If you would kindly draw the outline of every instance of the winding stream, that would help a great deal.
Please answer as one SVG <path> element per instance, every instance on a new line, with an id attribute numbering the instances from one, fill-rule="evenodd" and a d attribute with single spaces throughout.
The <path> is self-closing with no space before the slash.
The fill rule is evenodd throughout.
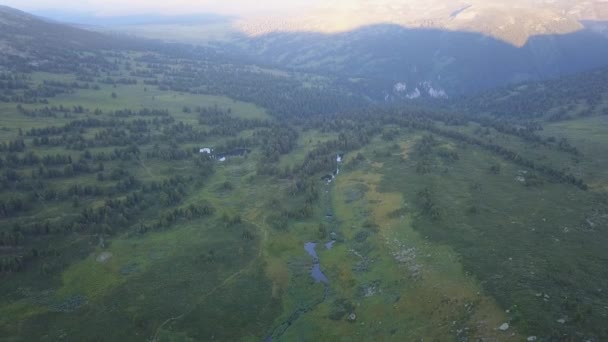
<path id="1" fill-rule="evenodd" d="M 311 270 L 311 275 L 316 282 L 322 282 L 327 285 L 329 285 L 329 281 L 325 275 L 322 272 L 320 268 L 320 260 L 317 255 L 315 249 L 317 243 L 309 242 L 304 245 L 306 251 L 313 259 L 313 267 Z"/>
<path id="2" fill-rule="evenodd" d="M 305 250 L 313 259 L 313 266 L 311 269 L 310 274 L 316 283 L 322 282 L 324 285 L 324 294 L 322 298 L 307 307 L 298 309 L 289 316 L 289 318 L 274 328 L 271 334 L 266 338 L 266 342 L 273 342 L 273 336 L 278 339 L 285 333 L 288 328 L 304 314 L 312 310 L 327 299 L 329 291 L 329 280 L 321 270 L 320 261 L 315 249 L 317 244 L 314 242 L 308 242 L 303 245 Z M 329 250 L 335 241 L 335 240 L 332 240 L 325 245 Z"/>
<path id="3" fill-rule="evenodd" d="M 312 310 L 327 299 L 330 287 L 328 277 L 321 271 L 321 263 L 316 251 L 317 242 L 306 242 L 304 246 L 305 251 L 313 258 L 313 265 L 310 271 L 310 275 L 314 279 L 316 283 L 324 283 L 324 296 L 319 300 L 306 307 L 298 309 L 289 316 L 289 318 L 274 328 L 269 336 L 264 340 L 267 342 L 272 342 L 274 338 L 278 339 L 285 333 L 288 328 L 304 314 Z M 338 166 L 332 175 L 325 176 L 322 178 L 326 183 L 326 190 L 323 197 L 323 205 L 328 213 L 324 216 L 330 221 L 333 219 L 331 199 L 331 182 L 339 173 L 339 166 L 342 161 L 343 154 L 338 154 L 336 159 Z M 333 230 L 337 229 L 337 225 L 332 223 L 332 232 L 330 240 L 323 244 L 326 249 L 331 249 L 336 242 Z"/>

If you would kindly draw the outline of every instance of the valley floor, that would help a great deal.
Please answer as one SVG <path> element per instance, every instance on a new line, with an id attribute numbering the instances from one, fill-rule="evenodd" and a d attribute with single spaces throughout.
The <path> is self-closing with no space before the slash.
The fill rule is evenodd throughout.
<path id="1" fill-rule="evenodd" d="M 0 341 L 343 341 L 513 341 L 606 340 L 608 235 L 606 119 L 605 115 L 545 124 L 538 137 L 520 136 L 500 126 L 486 126 L 474 121 L 451 122 L 438 114 L 363 112 L 303 120 L 275 117 L 259 106 L 225 97 L 170 90 L 138 82 L 69 91 L 35 103 L 1 102 L 0 225 Z M 73 75 L 34 74 L 30 81 L 38 85 L 46 79 L 76 83 Z M 225 160 L 200 151 L 212 147 Z M 226 152 L 235 150 L 244 152 L 236 157 Z"/>

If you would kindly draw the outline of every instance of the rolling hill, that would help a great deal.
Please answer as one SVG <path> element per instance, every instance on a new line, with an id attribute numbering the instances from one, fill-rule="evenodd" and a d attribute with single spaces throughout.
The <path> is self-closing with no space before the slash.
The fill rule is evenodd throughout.
<path id="1" fill-rule="evenodd" d="M 445 90 L 448 96 L 461 95 L 508 84 L 553 78 L 605 66 L 608 59 L 608 39 L 606 33 L 608 14 L 608 3 L 601 1 L 539 1 L 517 0 L 506 3 L 502 1 L 415 1 L 405 3 L 388 0 L 379 2 L 365 1 L 348 2 L 335 1 L 292 17 L 245 19 L 236 25 L 247 36 L 239 41 L 247 46 L 245 51 L 259 57 L 260 61 L 271 62 L 282 67 L 312 71 L 333 72 L 354 77 L 378 78 L 386 81 L 385 94 L 394 95 L 390 89 L 399 82 L 408 86 L 407 95 L 416 97 L 418 92 L 430 95 L 430 87 Z"/>
<path id="2" fill-rule="evenodd" d="M 287 13 L 275 16 L 234 15 L 210 21 L 205 17 L 162 17 L 155 16 L 133 18 L 134 25 L 127 25 L 121 17 L 104 19 L 107 27 L 99 30 L 127 32 L 144 37 L 191 44 L 221 45 L 234 56 L 253 58 L 257 63 L 279 68 L 334 76 L 344 79 L 363 79 L 372 86 L 366 95 L 379 101 L 426 97 L 452 97 L 515 83 L 548 79 L 605 66 L 608 59 L 608 37 L 607 33 L 608 5 L 603 1 L 544 1 L 516 0 L 507 2 L 495 0 L 446 1 L 442 0 L 401 2 L 392 0 L 376 1 L 349 1 L 312 2 L 296 13 Z"/>
<path id="3" fill-rule="evenodd" d="M 93 64 L 102 61 L 99 59 L 95 60 L 98 52 L 105 50 L 130 48 L 134 50 L 153 47 L 150 42 L 139 39 L 132 39 L 125 36 L 110 35 L 82 29 L 69 25 L 46 19 L 4 6 L 0 6 L 0 64 L 12 69 L 22 70 L 33 69 L 44 71 L 64 71 L 71 70 L 76 66 L 73 61 L 77 60 L 84 64 Z"/>

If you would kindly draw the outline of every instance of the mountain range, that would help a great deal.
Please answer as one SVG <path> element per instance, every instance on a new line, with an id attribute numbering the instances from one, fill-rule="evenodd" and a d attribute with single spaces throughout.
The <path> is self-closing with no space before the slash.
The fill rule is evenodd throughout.
<path id="1" fill-rule="evenodd" d="M 246 58 L 256 63 L 281 69 L 328 75 L 347 80 L 356 87 L 364 83 L 367 96 L 378 101 L 409 100 L 422 97 L 443 98 L 465 95 L 506 85 L 554 78 L 603 67 L 608 64 L 608 1 L 581 1 L 517 0 L 509 2 L 479 0 L 448 2 L 443 0 L 398 2 L 387 1 L 331 1 L 298 14 L 278 17 L 231 17 L 206 14 L 174 17 L 147 16 L 104 18 L 97 21 L 83 17 L 62 15 L 57 12 L 46 12 L 54 18 L 70 18 L 73 27 L 8 8 L 0 9 L 0 41 L 3 58 L 19 59 L 29 54 L 48 55 L 68 53 L 73 45 L 101 48 L 124 44 L 135 46 L 139 44 L 124 34 L 187 44 L 218 46 L 235 58 Z M 76 28 L 86 21 L 96 27 Z M 56 54 L 47 52 L 56 48 Z"/>
<path id="2" fill-rule="evenodd" d="M 412 29 L 432 29 L 480 33 L 512 44 L 519 47 L 524 46 L 530 37 L 540 35 L 549 35 L 570 33 L 583 29 L 585 21 L 600 21 L 608 19 L 608 2 L 600 1 L 581 1 L 517 0 L 511 1 L 485 0 L 454 1 L 436 0 L 425 1 L 417 0 L 404 2 L 391 0 L 373 1 L 358 0 L 360 1 L 331 1 L 302 13 L 292 16 L 253 18 L 243 18 L 238 24 L 241 30 L 251 35 L 259 35 L 275 32 L 292 32 L 297 31 L 331 33 L 351 31 L 361 27 L 379 24 L 393 24 Z"/>

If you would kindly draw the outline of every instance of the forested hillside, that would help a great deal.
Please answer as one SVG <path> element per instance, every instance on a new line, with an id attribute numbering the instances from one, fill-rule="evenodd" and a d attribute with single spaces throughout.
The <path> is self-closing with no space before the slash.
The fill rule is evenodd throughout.
<path id="1" fill-rule="evenodd" d="M 605 101 L 608 94 L 608 85 L 605 81 L 608 74 L 608 69 L 604 68 L 567 77 L 543 82 L 527 83 L 486 92 L 470 97 L 454 99 L 450 105 L 460 110 L 467 110 L 473 113 L 483 113 L 505 117 L 516 117 L 524 119 L 545 119 L 551 121 L 557 121 L 608 114 L 608 107 Z"/>
<path id="2" fill-rule="evenodd" d="M 392 24 L 379 24 L 361 27 L 351 31 L 333 33 L 303 32 L 273 32 L 260 36 L 243 38 L 240 44 L 246 46 L 238 53 L 248 53 L 265 63 L 272 63 L 281 67 L 312 72 L 332 73 L 344 76 L 377 80 L 382 86 L 376 95 L 380 99 L 387 93 L 392 96 L 437 97 L 430 91 L 429 86 L 438 91 L 443 90 L 450 97 L 469 95 L 499 86 L 564 76 L 605 66 L 608 55 L 608 37 L 588 29 L 564 34 L 531 36 L 522 46 L 515 46 L 502 40 L 473 31 L 454 31 L 446 29 L 424 27 L 404 27 Z M 394 86 L 401 82 L 408 86 L 405 94 L 393 94 Z M 416 87 L 421 92 L 414 96 Z"/>

